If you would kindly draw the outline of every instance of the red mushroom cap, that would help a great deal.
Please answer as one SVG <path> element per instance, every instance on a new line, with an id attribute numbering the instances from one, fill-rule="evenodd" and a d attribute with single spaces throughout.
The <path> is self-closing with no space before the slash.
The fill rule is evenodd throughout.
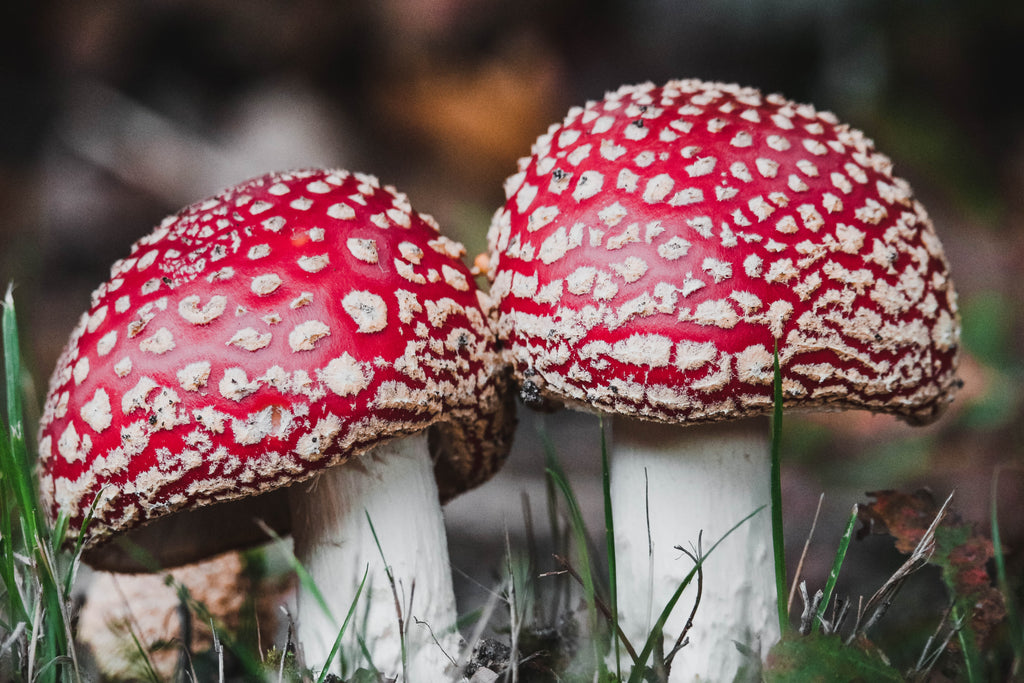
<path id="1" fill-rule="evenodd" d="M 284 534 L 290 524 L 280 488 L 307 478 L 389 438 L 437 426 L 432 443 L 440 492 L 444 500 L 490 477 L 507 454 L 511 417 L 497 383 L 493 335 L 472 276 L 460 259 L 464 248 L 440 234 L 432 218 L 413 212 L 406 197 L 372 177 L 340 171 L 310 170 L 258 177 L 182 210 L 133 246 L 129 257 L 114 264 L 110 279 L 94 292 L 91 307 L 73 332 L 52 376 L 40 429 L 41 490 L 52 516 L 65 510 L 75 530 L 96 500 L 95 517 L 87 532 L 88 561 L 109 569 L 135 566 L 108 538 L 127 529 L 162 565 L 174 565 L 266 539 L 250 519 L 256 515 Z"/>
<path id="2" fill-rule="evenodd" d="M 955 391 L 959 325 L 955 294 L 941 246 L 929 218 L 904 181 L 892 175 L 891 163 L 858 131 L 837 122 L 832 114 L 739 86 L 687 80 L 627 87 L 574 110 L 535 142 L 532 154 L 506 183 L 507 204 L 495 216 L 489 233 L 491 294 L 500 315 L 499 330 L 527 399 L 548 397 L 610 412 L 663 421 L 707 421 L 767 413 L 772 406 L 773 348 L 778 342 L 786 407 L 825 408 L 861 407 L 921 422 L 933 419 Z"/>

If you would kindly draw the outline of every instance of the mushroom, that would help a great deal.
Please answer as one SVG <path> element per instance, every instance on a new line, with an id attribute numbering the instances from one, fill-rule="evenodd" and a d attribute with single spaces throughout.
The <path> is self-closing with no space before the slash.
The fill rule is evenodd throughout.
<path id="1" fill-rule="evenodd" d="M 488 479 L 506 457 L 514 418 L 499 381 L 485 299 L 461 259 L 463 247 L 442 235 L 431 217 L 413 212 L 406 196 L 368 176 L 333 170 L 306 170 L 256 177 L 167 218 L 115 265 L 72 334 L 50 381 L 39 437 L 41 494 L 52 516 L 64 510 L 76 530 L 94 504 L 94 518 L 85 531 L 85 560 L 96 568 L 118 571 L 145 570 L 131 547 L 141 547 L 159 566 L 170 567 L 267 540 L 266 529 L 294 535 L 295 551 L 326 600 L 329 617 L 307 592 L 299 592 L 298 639 L 310 666 L 322 668 L 366 570 L 359 621 L 348 633 L 364 639 L 377 669 L 396 674 L 401 666 L 396 602 L 383 561 L 391 568 L 404 623 L 410 681 L 437 677 L 458 643 L 456 615 L 440 502 Z"/>
<path id="2" fill-rule="evenodd" d="M 773 407 L 773 353 L 778 348 L 786 410 L 866 409 L 921 424 L 935 419 L 956 390 L 959 323 L 954 289 L 934 226 L 906 182 L 892 175 L 892 164 L 863 134 L 813 107 L 734 85 L 687 80 L 625 87 L 570 111 L 562 123 L 551 126 L 506 183 L 507 203 L 496 213 L 489 232 L 491 295 L 499 316 L 499 336 L 527 404 L 554 401 L 610 416 L 612 496 L 621 625 L 630 639 L 641 642 L 692 564 L 675 546 L 695 546 L 703 530 L 704 548 L 770 499 L 767 418 Z M 704 564 L 703 594 L 687 646 L 674 660 L 672 680 L 731 680 L 744 662 L 733 640 L 764 652 L 779 635 L 768 510 L 764 510 L 731 535 Z M 664 630 L 670 650 L 690 612 L 678 607 Z"/>

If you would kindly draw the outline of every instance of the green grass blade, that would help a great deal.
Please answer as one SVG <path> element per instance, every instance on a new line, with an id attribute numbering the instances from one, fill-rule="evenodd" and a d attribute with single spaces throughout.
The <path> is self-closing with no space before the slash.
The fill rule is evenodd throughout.
<path id="1" fill-rule="evenodd" d="M 25 620 L 33 623 L 33 637 L 30 643 L 30 660 L 44 663 L 35 679 L 43 681 L 57 681 L 62 663 L 68 660 L 70 637 L 69 619 L 58 564 L 59 550 L 50 551 L 50 528 L 38 502 L 33 466 L 30 460 L 24 423 L 22 396 L 22 368 L 16 316 L 12 293 L 10 286 L 3 300 L 0 321 L 3 348 L 7 422 L 0 470 L 3 480 L 4 508 L 3 531 L 7 540 L 1 547 L 5 553 L 15 550 L 33 559 L 33 565 L 22 578 L 22 585 L 34 585 L 37 596 L 30 611 L 23 597 L 13 599 L 9 606 L 21 612 Z M 11 597 L 20 592 L 8 582 L 17 582 L 21 570 L 4 559 L 3 576 Z M 14 541 L 15 519 L 20 529 L 20 540 Z"/>
<path id="2" fill-rule="evenodd" d="M 597 615 L 596 596 L 596 589 L 592 572 L 590 556 L 587 546 L 587 537 L 584 527 L 580 510 L 573 491 L 560 468 L 547 467 L 546 471 L 564 497 L 570 515 L 571 525 L 580 557 L 580 566 L 578 571 L 584 588 L 584 596 L 587 607 L 589 623 L 598 661 L 604 661 L 600 655 L 597 634 L 600 629 Z"/>
<path id="3" fill-rule="evenodd" d="M 7 420 L 0 420 L 0 555 L 0 578 L 3 582 L 6 596 L 4 616 L 12 623 L 31 621 L 19 581 L 19 569 L 16 558 L 17 553 L 25 554 L 24 540 L 26 536 L 20 531 L 21 521 L 22 499 L 18 483 L 22 476 L 21 467 L 15 454 L 18 439 L 13 427 L 9 429 Z M 7 331 L 13 321 L 8 312 L 11 297 L 9 289 L 4 302 L 0 327 L 2 327 L 5 382 L 8 408 L 20 382 L 20 365 L 6 344 L 8 336 Z"/>
<path id="4" fill-rule="evenodd" d="M 764 504 L 746 516 L 723 534 L 698 560 L 690 571 L 684 578 L 661 612 L 640 654 L 628 680 L 629 683 L 643 683 L 647 663 L 659 642 L 663 637 L 664 626 L 685 589 L 690 583 L 705 561 L 723 541 L 742 525 L 764 509 Z"/>
<path id="5" fill-rule="evenodd" d="M 133 627 L 129 628 L 129 634 L 133 643 L 134 649 L 143 665 L 145 679 L 153 683 L 163 683 L 160 677 L 155 670 L 148 652 L 140 640 Z"/>
<path id="6" fill-rule="evenodd" d="M 812 628 L 812 632 L 816 633 L 828 607 L 850 543 L 858 516 L 858 506 L 854 504 L 851 515 L 840 541 L 824 591 L 823 597 L 818 607 L 817 613 Z"/>
<path id="7" fill-rule="evenodd" d="M 29 622 L 26 608 L 21 593 L 21 588 L 17 580 L 18 570 L 16 563 L 16 553 L 22 549 L 17 547 L 12 520 L 12 513 L 16 508 L 14 503 L 15 495 L 11 485 L 14 467 L 6 432 L 0 420 L 0 579 L 3 583 L 5 598 L 3 617 L 11 623 Z"/>
<path id="8" fill-rule="evenodd" d="M 69 566 L 64 578 L 64 590 L 66 595 L 70 595 L 71 591 L 83 553 L 87 530 L 93 520 L 98 503 L 106 487 L 104 487 L 94 498 L 80 526 L 71 554 Z M 70 522 L 63 510 L 58 516 L 54 529 L 53 538 L 54 548 L 61 548 L 65 541 Z"/>
<path id="9" fill-rule="evenodd" d="M 610 469 L 604 421 L 603 416 L 600 421 L 602 476 L 602 488 L 604 507 L 606 546 L 609 580 L 609 605 L 612 617 L 611 632 L 613 636 L 614 654 L 616 670 L 616 680 L 621 680 L 620 647 L 620 641 L 617 635 L 619 631 L 617 593 L 617 580 L 614 525 L 610 486 Z"/>
<path id="10" fill-rule="evenodd" d="M 778 351 L 778 343 L 776 339 L 774 351 L 774 386 L 773 393 L 774 407 L 771 431 L 771 462 L 770 491 L 774 564 L 780 632 L 784 634 L 788 630 L 789 620 L 787 598 L 787 579 L 781 493 L 781 440 L 783 417 L 783 402 L 781 369 Z"/>
<path id="11" fill-rule="evenodd" d="M 41 645 L 45 660 L 55 660 L 74 653 L 73 647 L 68 646 L 71 642 L 71 616 L 68 610 L 68 601 L 65 594 L 61 589 L 62 583 L 59 577 L 57 562 L 58 551 L 51 548 L 46 540 L 37 538 L 35 547 L 36 575 L 42 590 L 42 607 L 45 619 L 43 623 L 44 641 Z"/>
<path id="12" fill-rule="evenodd" d="M 572 530 L 580 556 L 580 567 L 578 571 L 584 590 L 584 598 L 587 610 L 595 661 L 601 681 L 607 680 L 609 675 L 605 664 L 601 633 L 601 625 L 598 618 L 597 599 L 597 590 L 592 569 L 586 529 L 577 499 L 560 464 L 551 445 L 545 442 L 547 464 L 546 473 L 562 494 L 567 506 Z"/>
<path id="13" fill-rule="evenodd" d="M 293 571 L 294 571 L 302 589 L 312 596 L 324 615 L 337 627 L 336 621 L 323 595 L 310 574 L 294 554 L 288 549 L 287 545 L 277 532 L 260 520 L 256 522 L 266 534 L 273 540 Z"/>
<path id="14" fill-rule="evenodd" d="M 958 624 L 956 635 L 961 651 L 964 663 L 964 672 L 967 683 L 977 683 L 981 674 L 981 667 L 975 641 L 974 631 L 969 625 L 969 616 L 965 616 L 958 605 L 954 604 L 951 611 L 954 623 Z"/>
<path id="15" fill-rule="evenodd" d="M 993 471 L 990 496 L 990 516 L 991 530 L 997 584 L 1004 597 L 1006 613 L 1006 620 L 1014 662 L 1024 662 L 1024 629 L 1007 575 L 1005 560 L 998 517 L 998 480 L 1001 467 L 998 467 Z"/>
<path id="16" fill-rule="evenodd" d="M 357 635 L 357 641 L 361 652 L 368 667 L 368 670 L 372 676 L 371 680 L 382 680 L 382 675 L 375 665 L 371 654 L 365 640 L 362 636 Z"/>
<path id="17" fill-rule="evenodd" d="M 544 480 L 546 508 L 550 533 L 554 552 L 566 552 L 568 547 L 567 530 L 564 530 L 560 521 L 558 499 L 559 493 L 552 477 L 545 475 Z M 553 598 L 547 612 L 549 616 L 549 623 L 553 623 L 556 615 L 561 614 L 568 598 L 567 581 L 561 580 L 556 580 Z M 548 441 L 546 433 L 541 429 L 540 435 L 546 449 L 553 452 L 553 448 Z"/>
<path id="18" fill-rule="evenodd" d="M 403 614 L 394 576 L 391 567 L 387 561 L 368 510 L 364 510 L 365 515 L 371 531 L 372 535 L 385 570 L 386 575 L 393 594 L 397 616 L 399 623 L 400 648 L 401 660 L 403 675 L 403 681 L 407 681 L 408 668 L 405 618 Z"/>
<path id="19" fill-rule="evenodd" d="M 173 588 L 181 604 L 201 622 L 209 625 L 211 630 L 215 635 L 221 649 L 225 649 L 233 653 L 236 662 L 249 678 L 258 679 L 263 671 L 258 653 L 245 646 L 238 640 L 218 617 L 212 613 L 205 603 L 194 598 L 186 585 L 174 579 L 171 574 L 166 574 L 164 578 L 167 585 Z"/>
<path id="20" fill-rule="evenodd" d="M 355 612 L 357 604 L 365 585 L 368 574 L 369 566 L 367 565 L 360 583 L 343 622 L 324 666 L 318 678 L 318 683 L 323 683 L 329 674 L 330 668 L 335 657 L 340 650 L 341 642 Z"/>
<path id="21" fill-rule="evenodd" d="M 13 468 L 10 472 L 4 472 L 5 476 L 10 475 L 21 513 L 28 526 L 29 538 L 36 538 L 45 527 L 36 499 L 32 467 L 29 460 L 25 436 L 21 395 L 22 371 L 15 310 L 11 289 L 8 288 L 3 304 L 2 317 L 2 329 L 6 386 L 6 395 L 8 438 Z"/>

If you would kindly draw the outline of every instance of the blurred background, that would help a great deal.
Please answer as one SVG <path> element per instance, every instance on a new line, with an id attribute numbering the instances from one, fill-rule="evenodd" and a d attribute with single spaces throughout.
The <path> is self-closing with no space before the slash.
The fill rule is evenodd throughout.
<path id="1" fill-rule="evenodd" d="M 740 82 L 831 110 L 875 139 L 930 210 L 952 263 L 964 316 L 963 392 L 945 419 L 930 428 L 912 429 L 887 418 L 854 413 L 786 421 L 785 508 L 792 571 L 823 491 L 823 510 L 804 570 L 812 586 L 823 583 L 851 505 L 875 489 L 929 487 L 941 500 L 955 488 L 957 511 L 987 532 L 994 471 L 1002 466 L 997 495 L 1010 567 L 1020 576 L 1024 560 L 1024 90 L 1021 85 L 1024 3 L 992 0 L 716 0 L 255 0 L 41 0 L 3 3 L 0 13 L 0 279 L 14 283 L 25 354 L 40 394 L 65 339 L 112 263 L 163 217 L 226 186 L 270 170 L 325 164 L 368 172 L 408 193 L 416 210 L 434 215 L 449 235 L 466 243 L 470 257 L 483 250 L 490 216 L 503 200 L 502 183 L 535 138 L 570 108 L 626 83 L 688 77 Z M 560 450 L 594 530 L 600 528 L 598 425 L 594 418 L 564 414 L 540 417 L 523 411 L 516 449 L 506 469 L 492 482 L 449 505 L 450 541 L 466 605 L 483 600 L 500 568 L 506 528 L 516 545 L 524 535 L 523 491 L 537 520 L 544 517 L 542 426 Z M 852 546 L 839 592 L 871 594 L 900 561 L 887 539 L 875 538 Z M 942 591 L 936 586 L 921 593 L 941 613 Z"/>

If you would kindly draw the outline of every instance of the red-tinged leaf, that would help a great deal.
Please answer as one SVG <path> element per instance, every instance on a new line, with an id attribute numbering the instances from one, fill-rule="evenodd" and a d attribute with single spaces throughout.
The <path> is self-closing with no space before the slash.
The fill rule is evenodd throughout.
<path id="1" fill-rule="evenodd" d="M 897 550 L 905 554 L 911 553 L 917 545 L 939 510 L 940 506 L 929 491 L 921 489 L 911 494 L 890 490 L 866 492 L 875 501 L 858 506 L 859 518 L 863 525 L 856 535 L 857 540 L 861 540 L 869 534 L 887 534 L 895 538 Z"/>
<path id="2" fill-rule="evenodd" d="M 979 645 L 983 645 L 992 631 L 1005 617 L 1005 606 L 1003 596 L 994 586 L 986 566 L 995 554 L 991 540 L 979 534 L 973 524 L 964 522 L 955 512 L 949 510 L 936 530 L 934 555 L 928 561 L 942 570 L 943 578 L 955 601 L 970 618 L 970 626 Z M 892 535 L 898 550 L 907 554 L 912 552 L 938 513 L 941 506 L 927 490 L 919 490 L 911 494 L 895 491 L 877 491 L 868 493 L 875 501 L 858 507 L 863 525 L 856 537 L 862 538 L 869 533 Z"/>

